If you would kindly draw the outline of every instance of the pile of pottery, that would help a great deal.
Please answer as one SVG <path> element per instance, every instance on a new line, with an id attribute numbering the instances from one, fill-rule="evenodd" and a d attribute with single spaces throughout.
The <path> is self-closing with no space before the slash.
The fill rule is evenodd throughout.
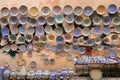
<path id="1" fill-rule="evenodd" d="M 91 6 L 87 6 L 83 9 L 82 7 L 78 6 L 77 5 L 74 9 L 71 5 L 64 5 L 63 9 L 59 6 L 57 5 L 52 8 L 52 10 L 47 6 L 45 6 L 40 9 L 34 6 L 29 9 L 27 6 L 23 5 L 22 4 L 19 8 L 15 7 L 11 7 L 10 9 L 6 7 L 1 8 L 1 13 L 2 17 L 0 18 L 0 22 L 1 28 L 0 33 L 1 39 L 0 37 L 2 51 L 5 52 L 9 53 L 11 57 L 15 57 L 17 52 L 18 53 L 22 53 L 28 51 L 29 51 L 29 55 L 31 56 L 31 51 L 35 51 L 39 52 L 45 48 L 46 52 L 45 56 L 51 55 L 49 53 L 50 50 L 55 52 L 55 55 L 59 56 L 63 56 L 65 52 L 66 53 L 72 52 L 74 53 L 78 53 L 81 55 L 90 55 L 92 54 L 92 50 L 107 50 L 116 48 L 120 51 L 120 44 L 114 44 L 114 42 L 119 42 L 120 40 L 120 35 L 119 37 L 120 29 L 120 19 L 119 15 L 120 11 L 116 5 L 114 4 L 110 4 L 107 8 L 103 5 L 99 5 L 95 11 Z M 68 60 L 72 60 L 72 55 L 68 54 L 67 58 Z M 107 13 L 107 16 L 104 14 Z M 51 60 L 54 62 L 54 59 Z M 107 37 L 110 36 L 110 38 Z M 92 37 L 90 36 L 93 35 Z M 46 62 L 48 61 L 47 59 Z"/>
<path id="2" fill-rule="evenodd" d="M 60 79 L 66 80 L 73 77 L 75 74 L 74 70 L 71 68 L 69 69 L 63 68 L 63 70 L 59 71 L 61 70 L 54 71 L 44 70 L 46 71 L 37 70 L 36 72 L 33 70 L 27 72 L 26 68 L 25 67 L 24 65 L 21 70 L 20 71 L 20 72 L 13 70 L 12 71 L 5 67 L 0 67 L 0 72 L 1 76 L 0 74 L 0 80 L 11 80 L 9 79 L 13 80 L 17 80 L 21 79 L 19 80 L 23 79 L 21 80 L 25 79 L 23 80 L 30 79 L 31 80 L 35 79 L 50 80 L 48 79 L 53 80 L 62 80 Z"/>

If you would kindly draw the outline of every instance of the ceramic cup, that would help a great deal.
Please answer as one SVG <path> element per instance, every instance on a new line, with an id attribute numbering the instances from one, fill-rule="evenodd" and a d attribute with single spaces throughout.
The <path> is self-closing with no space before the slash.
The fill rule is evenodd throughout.
<path id="1" fill-rule="evenodd" d="M 17 16 L 19 13 L 19 11 L 17 7 L 12 7 L 10 10 L 10 15 L 13 16 Z"/>
<path id="2" fill-rule="evenodd" d="M 80 35 L 82 34 L 80 28 L 75 28 L 73 31 L 73 35 L 76 37 L 82 36 Z"/>
<path id="3" fill-rule="evenodd" d="M 102 21 L 100 17 L 94 17 L 92 21 L 94 25 L 100 25 Z"/>
<path id="4" fill-rule="evenodd" d="M 9 41 L 11 42 L 15 42 L 16 40 L 16 35 L 12 34 L 8 36 Z"/>
<path id="5" fill-rule="evenodd" d="M 18 37 L 17 41 L 18 39 L 18 44 L 24 44 L 25 42 L 25 38 L 21 36 L 19 37 Z"/>
<path id="6" fill-rule="evenodd" d="M 120 33 L 120 26 L 115 26 L 115 31 L 116 33 Z"/>
<path id="7" fill-rule="evenodd" d="M 103 33 L 106 35 L 110 34 L 111 32 L 111 28 L 109 27 L 104 27 L 103 29 Z"/>
<path id="8" fill-rule="evenodd" d="M 63 34 L 63 29 L 60 27 L 55 28 L 55 31 L 54 31 L 57 36 L 58 34 L 58 36 Z"/>
<path id="9" fill-rule="evenodd" d="M 61 24 L 64 20 L 64 16 L 62 15 L 56 15 L 55 18 L 56 23 Z"/>
<path id="10" fill-rule="evenodd" d="M 18 17 L 20 18 L 18 19 L 20 24 L 23 25 L 27 24 L 27 17 L 22 15 L 23 16 Z"/>
<path id="11" fill-rule="evenodd" d="M 83 12 L 83 11 L 82 7 L 78 6 L 77 5 L 74 9 L 74 13 L 75 15 L 80 16 Z"/>
<path id="12" fill-rule="evenodd" d="M 73 31 L 73 29 L 72 25 L 66 25 L 64 28 L 65 32 L 69 33 Z"/>
<path id="13" fill-rule="evenodd" d="M 27 29 L 27 33 L 30 34 L 34 34 L 35 31 L 33 27 L 28 27 Z"/>
<path id="14" fill-rule="evenodd" d="M 0 19 L 0 23 L 1 27 L 4 27 L 8 25 L 8 21 L 7 18 L 3 17 L 1 18 Z"/>
<path id="15" fill-rule="evenodd" d="M 48 16 L 49 15 L 51 11 L 49 7 L 45 6 L 43 8 L 42 6 L 41 13 L 43 16 Z"/>
<path id="16" fill-rule="evenodd" d="M 43 26 L 38 26 L 37 28 L 36 26 L 35 33 L 38 35 L 44 35 L 44 30 Z"/>
<path id="17" fill-rule="evenodd" d="M 105 25 L 106 26 L 111 24 L 111 20 L 112 21 L 110 16 L 106 16 L 102 18 L 102 22 L 104 26 Z"/>
<path id="18" fill-rule="evenodd" d="M 64 38 L 61 36 L 57 36 L 56 38 L 56 42 L 57 44 L 61 44 L 64 43 Z"/>
<path id="19" fill-rule="evenodd" d="M 55 15 L 60 15 L 62 12 L 62 8 L 59 6 L 57 5 L 52 8 L 52 13 Z"/>
<path id="20" fill-rule="evenodd" d="M 54 25 L 55 23 L 54 17 L 50 16 L 48 17 L 47 18 L 47 24 L 50 25 Z"/>
<path id="21" fill-rule="evenodd" d="M 24 5 L 21 5 L 19 8 L 19 13 L 22 15 L 27 15 L 28 11 L 28 7 Z"/>
<path id="22" fill-rule="evenodd" d="M 72 6 L 68 5 L 65 5 L 63 9 L 64 14 L 68 15 L 72 13 L 73 13 L 73 9 Z"/>
<path id="23" fill-rule="evenodd" d="M 7 7 L 3 7 L 1 10 L 1 15 L 5 17 L 9 15 L 9 9 Z"/>
<path id="24" fill-rule="evenodd" d="M 64 36 L 65 42 L 71 42 L 73 38 L 73 37 L 72 33 L 66 33 Z"/>
<path id="25" fill-rule="evenodd" d="M 29 24 L 31 27 L 35 27 L 37 24 L 37 20 L 35 18 L 31 18 L 29 21 Z"/>
<path id="26" fill-rule="evenodd" d="M 101 44 L 102 40 L 100 37 L 96 37 L 94 40 L 94 43 L 97 44 Z"/>
<path id="27" fill-rule="evenodd" d="M 102 32 L 102 30 L 100 26 L 97 26 L 93 28 L 93 33 L 96 35 L 100 35 Z"/>
<path id="28" fill-rule="evenodd" d="M 18 30 L 19 31 L 17 27 L 12 27 L 11 29 L 11 33 L 14 34 L 18 34 Z"/>
<path id="29" fill-rule="evenodd" d="M 25 39 L 27 42 L 31 42 L 33 40 L 33 36 L 31 34 L 27 34 L 25 35 Z"/>
<path id="30" fill-rule="evenodd" d="M 9 35 L 9 31 L 10 32 L 9 28 L 5 27 L 1 29 L 1 33 L 3 36 L 8 35 Z"/>
<path id="31" fill-rule="evenodd" d="M 11 16 L 9 19 L 9 23 L 12 25 L 17 25 L 18 23 L 19 22 L 17 17 L 15 16 Z"/>
<path id="32" fill-rule="evenodd" d="M 89 36 L 91 33 L 90 29 L 89 28 L 85 28 L 82 30 L 82 34 L 85 36 Z"/>
<path id="33" fill-rule="evenodd" d="M 34 6 L 35 7 L 31 7 L 29 11 L 29 14 L 34 17 L 39 15 L 39 9 L 38 8 Z"/>
<path id="34" fill-rule="evenodd" d="M 108 7 L 107 11 L 109 12 L 107 13 L 113 14 L 117 13 L 117 6 L 114 4 L 110 4 Z"/>
<path id="35" fill-rule="evenodd" d="M 44 30 L 46 31 L 44 32 L 48 34 L 52 32 L 53 32 L 53 30 L 51 26 L 46 26 Z"/>
<path id="36" fill-rule="evenodd" d="M 120 17 L 114 17 L 112 23 L 113 21 L 113 25 L 117 26 L 120 25 Z"/>
<path id="37" fill-rule="evenodd" d="M 90 26 L 92 22 L 91 21 L 90 19 L 84 19 L 83 23 L 82 24 L 83 26 L 88 27 Z"/>
<path id="38" fill-rule="evenodd" d="M 94 12 L 92 7 L 88 6 L 87 5 L 84 9 L 84 15 L 87 16 L 91 16 L 93 13 Z"/>
<path id="39" fill-rule="evenodd" d="M 83 22 L 83 17 L 81 16 L 76 16 L 75 18 L 75 22 L 77 25 L 81 25 Z"/>
<path id="40" fill-rule="evenodd" d="M 71 15 L 67 15 L 65 18 L 66 23 L 70 24 L 74 22 L 74 17 L 71 13 Z"/>
<path id="41" fill-rule="evenodd" d="M 99 5 L 97 8 L 97 13 L 100 15 L 104 15 L 106 11 L 106 9 L 104 5 Z"/>
<path id="42" fill-rule="evenodd" d="M 65 52 L 70 52 L 71 48 L 71 46 L 67 44 L 64 44 L 63 49 Z"/>
<path id="43" fill-rule="evenodd" d="M 40 39 L 41 44 L 42 43 L 46 43 L 47 41 L 47 37 L 45 36 L 41 36 Z"/>
<path id="44" fill-rule="evenodd" d="M 25 45 L 22 45 L 18 46 L 19 51 L 21 52 L 25 52 L 26 50 L 26 46 Z"/>
<path id="45" fill-rule="evenodd" d="M 46 22 L 46 18 L 43 16 L 39 16 L 41 17 L 38 17 L 37 21 L 40 25 L 44 25 Z"/>
<path id="46" fill-rule="evenodd" d="M 19 27 L 19 32 L 20 34 L 24 34 L 28 31 L 27 30 L 24 26 L 20 26 L 22 27 Z"/>

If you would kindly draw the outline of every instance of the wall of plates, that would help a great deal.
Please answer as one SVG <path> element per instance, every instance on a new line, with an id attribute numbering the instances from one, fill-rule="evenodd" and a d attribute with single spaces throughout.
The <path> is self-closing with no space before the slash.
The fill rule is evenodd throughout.
<path id="1" fill-rule="evenodd" d="M 4 6 L 1 7 L 0 28 L 0 39 L 1 43 L 0 46 L 1 50 L 1 54 L 4 58 L 8 57 L 8 60 L 6 61 L 2 59 L 3 61 L 0 65 L 8 64 L 11 66 L 9 59 L 12 61 L 15 66 L 19 68 L 24 65 L 27 65 L 28 68 L 33 69 L 39 68 L 38 64 L 41 64 L 41 66 L 47 66 L 48 69 L 51 69 L 48 67 L 49 66 L 55 67 L 57 63 L 57 65 L 63 67 L 68 66 L 72 66 L 73 68 L 73 64 L 78 64 L 78 61 L 80 64 L 88 62 L 91 63 L 97 62 L 95 63 L 104 63 L 106 62 L 111 63 L 111 62 L 115 63 L 119 63 L 120 53 L 119 55 L 120 47 L 120 16 L 119 18 L 120 11 L 120 7 L 115 4 L 110 3 L 106 6 L 107 5 L 99 5 L 95 8 L 91 6 L 86 5 L 83 7 L 79 5 L 74 6 L 67 4 L 63 6 L 59 5 L 55 5 L 51 7 L 43 4 L 41 8 L 35 6 L 35 5 L 31 6 L 21 4 L 19 7 L 14 6 L 10 7 Z M 80 60 L 76 59 L 76 57 L 78 58 L 79 56 Z M 65 61 L 65 63 L 62 62 Z"/>

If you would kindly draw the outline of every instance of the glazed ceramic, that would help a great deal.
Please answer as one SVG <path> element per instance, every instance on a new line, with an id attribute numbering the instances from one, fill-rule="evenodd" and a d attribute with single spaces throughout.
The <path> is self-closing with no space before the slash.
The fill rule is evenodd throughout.
<path id="1" fill-rule="evenodd" d="M 93 20 L 92 20 L 94 25 L 100 25 L 102 21 L 100 17 L 94 17 Z"/>
<path id="2" fill-rule="evenodd" d="M 74 9 L 74 13 L 75 15 L 80 16 L 83 12 L 83 11 L 82 7 L 78 6 L 77 5 Z"/>
<path id="3" fill-rule="evenodd" d="M 43 8 L 42 6 L 41 13 L 43 16 L 48 16 L 49 15 L 51 11 L 49 7 L 45 6 Z"/>
<path id="4" fill-rule="evenodd" d="M 11 16 L 9 19 L 9 23 L 12 25 L 17 25 L 18 23 L 19 22 L 17 17 L 15 16 Z"/>
<path id="5" fill-rule="evenodd" d="M 27 15 L 28 11 L 28 7 L 24 5 L 21 5 L 19 8 L 19 13 L 22 15 Z"/>
<path id="6" fill-rule="evenodd" d="M 90 26 L 92 22 L 91 21 L 90 19 L 84 19 L 83 23 L 82 24 L 83 26 L 88 27 Z"/>
<path id="7" fill-rule="evenodd" d="M 42 26 L 38 26 L 37 28 L 36 26 L 35 33 L 38 35 L 44 35 L 44 28 Z"/>
<path id="8" fill-rule="evenodd" d="M 29 11 L 29 14 L 34 17 L 39 15 L 39 9 L 38 8 L 34 6 L 35 7 L 31 7 Z"/>
<path id="9" fill-rule="evenodd" d="M 76 37 L 78 37 L 82 35 L 80 28 L 75 28 L 73 31 L 73 35 Z"/>
<path id="10" fill-rule="evenodd" d="M 5 27 L 2 29 L 1 28 L 1 32 L 3 36 L 8 35 L 10 31 L 9 28 Z"/>
<path id="11" fill-rule="evenodd" d="M 27 29 L 27 33 L 30 34 L 34 34 L 35 31 L 33 27 L 28 27 Z"/>
<path id="12" fill-rule="evenodd" d="M 10 10 L 10 15 L 13 16 L 17 16 L 19 13 L 19 11 L 17 7 L 12 7 Z"/>
<path id="13" fill-rule="evenodd" d="M 120 17 L 114 17 L 112 23 L 113 21 L 113 25 L 117 26 L 120 25 Z"/>
<path id="14" fill-rule="evenodd" d="M 94 12 L 92 7 L 88 6 L 87 5 L 84 9 L 84 15 L 87 16 L 91 16 L 93 13 Z"/>
<path id="15" fill-rule="evenodd" d="M 44 30 L 46 31 L 44 32 L 48 34 L 52 32 L 53 32 L 53 30 L 51 26 L 46 26 Z"/>
<path id="16" fill-rule="evenodd" d="M 62 15 L 56 15 L 55 18 L 56 23 L 60 24 L 61 23 L 64 21 L 64 16 Z"/>
<path id="17" fill-rule="evenodd" d="M 19 33 L 21 34 L 25 34 L 27 31 L 27 29 L 23 26 L 22 25 L 19 29 Z"/>
<path id="18" fill-rule="evenodd" d="M 63 34 L 63 29 L 60 27 L 55 28 L 55 31 L 54 31 L 57 36 L 58 34 L 58 36 Z"/>
<path id="19" fill-rule="evenodd" d="M 48 17 L 47 18 L 47 24 L 50 25 L 54 25 L 55 23 L 54 17 L 50 16 Z"/>
<path id="20" fill-rule="evenodd" d="M 29 24 L 31 27 L 35 27 L 37 24 L 37 20 L 35 18 L 31 18 L 29 21 Z"/>
<path id="21" fill-rule="evenodd" d="M 100 26 L 97 26 L 93 28 L 93 33 L 96 35 L 100 35 L 102 32 L 102 30 Z"/>
<path id="22" fill-rule="evenodd" d="M 55 15 L 60 15 L 62 12 L 62 8 L 59 6 L 57 5 L 52 8 L 52 13 Z"/>
<path id="23" fill-rule="evenodd" d="M 68 15 L 72 13 L 73 13 L 73 9 L 71 5 L 65 5 L 63 9 L 64 14 Z"/>
<path id="24" fill-rule="evenodd" d="M 19 19 L 18 19 L 20 24 L 23 25 L 27 24 L 27 17 L 25 16 L 20 16 Z"/>
<path id="25" fill-rule="evenodd" d="M 8 8 L 7 7 L 3 7 L 1 10 L 1 15 L 5 17 L 9 15 L 9 13 L 10 13 Z"/>
<path id="26" fill-rule="evenodd" d="M 11 33 L 14 34 L 18 34 L 19 31 L 17 27 L 12 27 L 11 29 Z"/>
<path id="27" fill-rule="evenodd" d="M 56 42 L 57 44 L 61 44 L 64 43 L 64 38 L 61 36 L 57 36 L 56 38 Z"/>
<path id="28" fill-rule="evenodd" d="M 75 18 L 75 22 L 77 25 L 81 25 L 83 22 L 83 17 L 81 16 L 76 16 Z"/>
<path id="29" fill-rule="evenodd" d="M 103 29 L 103 33 L 106 35 L 110 34 L 111 32 L 111 28 L 109 27 L 104 27 Z"/>
<path id="30" fill-rule="evenodd" d="M 110 4 L 108 7 L 107 11 L 109 12 L 107 13 L 114 14 L 117 12 L 117 6 L 114 4 Z"/>
<path id="31" fill-rule="evenodd" d="M 72 15 L 67 15 L 65 18 L 66 23 L 70 24 L 74 22 L 74 16 Z"/>
<path id="32" fill-rule="evenodd" d="M 104 25 L 110 25 L 112 20 L 111 21 L 111 17 L 109 16 L 104 16 L 102 19 L 103 26 Z"/>
<path id="33" fill-rule="evenodd" d="M 89 28 L 85 28 L 82 30 L 82 34 L 85 36 L 89 36 L 91 33 Z"/>
<path id="34" fill-rule="evenodd" d="M 38 17 L 37 21 L 40 25 L 44 25 L 46 22 L 46 18 L 42 16 Z"/>
<path id="35" fill-rule="evenodd" d="M 2 27 L 4 27 L 8 25 L 8 21 L 7 18 L 3 17 L 0 18 L 0 23 Z"/>
<path id="36" fill-rule="evenodd" d="M 104 15 L 106 11 L 106 7 L 103 5 L 99 5 L 97 8 L 97 13 L 100 15 Z"/>

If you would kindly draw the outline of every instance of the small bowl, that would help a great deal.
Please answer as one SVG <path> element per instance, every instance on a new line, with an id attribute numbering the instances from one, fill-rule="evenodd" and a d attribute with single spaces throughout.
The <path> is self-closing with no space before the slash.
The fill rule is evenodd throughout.
<path id="1" fill-rule="evenodd" d="M 114 17 L 112 23 L 113 21 L 113 25 L 117 26 L 120 25 L 120 17 Z"/>
<path id="2" fill-rule="evenodd" d="M 64 44 L 63 49 L 65 52 L 70 52 L 71 48 L 71 46 L 67 44 Z"/>
<path id="3" fill-rule="evenodd" d="M 21 36 L 19 37 L 18 37 L 17 41 L 18 39 L 18 44 L 24 44 L 25 42 L 25 38 Z"/>
<path id="4" fill-rule="evenodd" d="M 57 53 L 58 52 L 63 51 L 63 45 L 59 44 L 58 44 L 56 48 Z M 60 54 L 61 54 L 61 53 L 60 52 Z"/>
<path id="5" fill-rule="evenodd" d="M 18 18 L 15 16 L 11 16 L 9 19 L 9 23 L 12 25 L 17 25 L 19 22 Z"/>
<path id="6" fill-rule="evenodd" d="M 18 46 L 19 51 L 21 52 L 25 52 L 26 50 L 26 46 L 25 45 L 22 45 Z"/>
<path id="7" fill-rule="evenodd" d="M 46 31 L 44 32 L 48 34 L 52 32 L 53 32 L 53 30 L 51 26 L 46 26 L 44 30 Z"/>
<path id="8" fill-rule="evenodd" d="M 93 33 L 96 35 L 100 35 L 102 32 L 102 30 L 100 26 L 97 26 L 93 28 Z"/>
<path id="9" fill-rule="evenodd" d="M 33 44 L 28 44 L 27 46 L 27 50 L 33 50 L 34 46 L 33 48 Z"/>
<path id="10" fill-rule="evenodd" d="M 61 24 L 64 20 L 64 16 L 62 15 L 56 15 L 55 18 L 56 23 Z"/>
<path id="11" fill-rule="evenodd" d="M 113 34 L 111 37 L 111 40 L 114 41 L 118 41 L 119 36 L 117 34 Z"/>
<path id="12" fill-rule="evenodd" d="M 65 5 L 63 9 L 64 14 L 68 15 L 73 13 L 73 9 L 72 6 L 68 5 Z"/>
<path id="13" fill-rule="evenodd" d="M 12 34 L 8 36 L 8 38 L 11 43 L 16 41 L 17 38 L 16 35 Z"/>
<path id="14" fill-rule="evenodd" d="M 78 53 L 82 54 L 81 55 L 85 54 L 85 52 L 86 48 L 84 47 L 79 47 L 78 49 Z"/>
<path id="15" fill-rule="evenodd" d="M 44 47 L 46 51 L 47 50 L 50 50 L 51 47 L 49 43 L 48 45 L 47 42 Z"/>
<path id="16" fill-rule="evenodd" d="M 57 36 L 56 38 L 56 42 L 57 44 L 61 44 L 64 43 L 64 38 L 61 36 Z"/>
<path id="17" fill-rule="evenodd" d="M 79 44 L 78 43 L 78 39 L 77 38 L 73 38 L 72 44 L 73 43 L 75 45 Z"/>
<path id="18" fill-rule="evenodd" d="M 94 12 L 92 7 L 88 6 L 87 5 L 84 9 L 84 15 L 87 16 L 91 16 L 93 13 Z"/>
<path id="19" fill-rule="evenodd" d="M 96 37 L 94 40 L 94 43 L 97 44 L 101 44 L 102 40 L 100 37 Z"/>
<path id="20" fill-rule="evenodd" d="M 55 64 L 55 59 L 50 59 L 50 64 Z"/>
<path id="21" fill-rule="evenodd" d="M 72 32 L 73 28 L 72 29 L 72 25 L 66 25 L 64 28 L 65 32 L 69 33 Z"/>
<path id="22" fill-rule="evenodd" d="M 22 15 L 23 16 L 18 17 L 20 18 L 18 19 L 20 24 L 23 25 L 27 24 L 27 17 Z"/>
<path id="23" fill-rule="evenodd" d="M 88 39 L 87 42 L 88 46 L 93 46 L 94 44 L 94 40 L 92 39 Z"/>
<path id="24" fill-rule="evenodd" d="M 9 35 L 10 31 L 9 28 L 5 27 L 2 29 L 1 28 L 1 32 L 3 36 L 8 35 Z"/>
<path id="25" fill-rule="evenodd" d="M 28 31 L 27 30 L 24 26 L 20 26 L 22 27 L 19 27 L 19 32 L 20 34 L 24 34 Z"/>
<path id="26" fill-rule="evenodd" d="M 67 54 L 67 57 L 66 57 L 68 61 L 71 61 L 73 58 L 71 54 Z"/>
<path id="27" fill-rule="evenodd" d="M 1 15 L 4 17 L 8 16 L 10 12 L 8 8 L 7 7 L 3 7 L 1 10 Z"/>
<path id="28" fill-rule="evenodd" d="M 36 27 L 35 32 L 37 35 L 44 35 L 44 29 L 41 25 L 40 27 Z"/>
<path id="29" fill-rule="evenodd" d="M 120 33 L 120 26 L 115 26 L 115 31 L 116 33 Z"/>
<path id="30" fill-rule="evenodd" d="M 21 5 L 19 8 L 19 13 L 22 15 L 27 15 L 28 13 L 28 7 L 24 5 Z"/>
<path id="31" fill-rule="evenodd" d="M 18 47 L 16 44 L 12 44 L 10 47 L 12 51 L 16 51 Z"/>
<path id="32" fill-rule="evenodd" d="M 108 13 L 113 14 L 117 13 L 117 6 L 115 4 L 111 4 L 109 5 L 107 11 L 108 9 Z"/>
<path id="33" fill-rule="evenodd" d="M 72 33 L 66 33 L 64 36 L 65 42 L 71 42 L 73 38 L 73 37 Z"/>
<path id="34" fill-rule="evenodd" d="M 39 15 L 39 9 L 36 7 L 31 7 L 29 13 L 30 15 L 34 17 Z"/>
<path id="35" fill-rule="evenodd" d="M 49 42 L 50 41 L 54 41 L 56 37 L 54 36 L 56 35 L 50 34 L 49 34 L 47 38 Z"/>
<path id="36" fill-rule="evenodd" d="M 97 46 L 97 50 L 100 50 L 98 51 L 103 50 L 103 46 L 100 44 L 98 45 Z"/>
<path id="37" fill-rule="evenodd" d="M 19 11 L 17 7 L 12 7 L 10 10 L 10 15 L 13 16 L 17 16 L 19 13 Z"/>
<path id="38" fill-rule="evenodd" d="M 27 34 L 25 35 L 25 39 L 27 42 L 31 42 L 33 40 L 33 36 L 31 34 Z"/>
<path id="39" fill-rule="evenodd" d="M 105 24 L 105 26 L 110 25 L 112 21 L 110 16 L 106 16 L 102 18 L 102 22 L 104 26 Z"/>
<path id="40" fill-rule="evenodd" d="M 78 46 L 76 45 L 72 45 L 72 52 L 76 52 L 74 53 L 78 52 Z"/>
<path id="41" fill-rule="evenodd" d="M 110 38 L 105 37 L 103 40 L 104 43 L 108 44 L 110 42 L 109 39 Z"/>
<path id="42" fill-rule="evenodd" d="M 104 15 L 106 11 L 106 9 L 104 5 L 99 5 L 97 8 L 97 13 L 100 15 Z"/>
<path id="43" fill-rule="evenodd" d="M 16 54 L 14 51 L 10 51 L 9 54 L 11 58 L 13 58 L 17 55 Z"/>
<path id="44" fill-rule="evenodd" d="M 50 25 L 50 26 L 55 24 L 55 22 L 54 17 L 50 16 L 48 17 L 47 18 L 47 24 Z"/>
<path id="45" fill-rule="evenodd" d="M 116 51 L 114 49 L 110 49 L 109 57 L 111 58 L 115 58 L 116 56 Z"/>
<path id="46" fill-rule="evenodd" d="M 12 27 L 11 29 L 11 33 L 14 34 L 18 34 L 19 31 L 17 27 Z"/>
<path id="47" fill-rule="evenodd" d="M 66 23 L 70 24 L 74 22 L 74 16 L 72 15 L 67 15 L 65 18 Z"/>
<path id="48" fill-rule="evenodd" d="M 35 68 L 37 65 L 38 64 L 34 61 L 33 60 L 30 64 L 31 68 Z M 31 72 L 30 74 L 32 74 Z"/>
<path id="49" fill-rule="evenodd" d="M 63 34 L 63 29 L 60 27 L 55 28 L 55 31 L 54 31 L 57 36 L 58 34 L 58 36 Z"/>
<path id="50" fill-rule="evenodd" d="M 92 24 L 91 20 L 89 19 L 84 19 L 83 23 L 82 24 L 83 26 L 88 27 Z"/>
<path id="51" fill-rule="evenodd" d="M 30 18 L 29 23 L 30 26 L 32 27 L 36 27 L 37 25 L 37 20 L 34 18 Z"/>
<path id="52" fill-rule="evenodd" d="M 53 7 L 52 10 L 53 14 L 56 15 L 60 15 L 62 12 L 62 8 L 59 6 L 57 5 Z"/>
<path id="53" fill-rule="evenodd" d="M 75 18 L 75 22 L 77 25 L 81 25 L 83 22 L 84 21 L 82 16 L 76 16 Z"/>
<path id="54" fill-rule="evenodd" d="M 78 41 L 79 45 L 83 45 L 85 41 L 83 40 L 85 39 L 80 38 Z"/>
<path id="55" fill-rule="evenodd" d="M 10 45 L 7 45 L 3 47 L 3 51 L 8 52 L 10 51 Z"/>
<path id="56" fill-rule="evenodd" d="M 109 35 L 111 32 L 111 28 L 109 27 L 105 27 L 103 28 L 103 32 L 105 35 Z"/>
<path id="57" fill-rule="evenodd" d="M 80 28 L 75 28 L 73 31 L 73 35 L 76 37 L 78 37 L 82 35 Z"/>
<path id="58" fill-rule="evenodd" d="M 35 31 L 33 27 L 28 27 L 27 29 L 27 33 L 30 34 L 34 34 Z"/>
<path id="59" fill-rule="evenodd" d="M 82 7 L 78 6 L 77 5 L 74 9 L 74 13 L 75 15 L 80 16 L 83 12 L 83 11 Z"/>
<path id="60" fill-rule="evenodd" d="M 1 19 L 0 17 L 0 21 L 1 27 L 4 27 L 8 25 L 8 21 L 7 18 L 3 17 Z"/>
<path id="61" fill-rule="evenodd" d="M 38 17 L 37 21 L 40 25 L 44 25 L 46 22 L 46 18 L 42 16 Z"/>
<path id="62" fill-rule="evenodd" d="M 47 37 L 45 36 L 41 36 L 40 39 L 41 44 L 42 43 L 46 43 L 47 41 Z"/>
<path id="63" fill-rule="evenodd" d="M 94 17 L 92 21 L 94 25 L 100 25 L 102 21 L 100 17 Z"/>
<path id="64" fill-rule="evenodd" d="M 51 11 L 49 7 L 45 6 L 41 9 L 41 14 L 44 16 L 48 16 L 49 15 Z"/>
<path id="65" fill-rule="evenodd" d="M 85 36 L 89 36 L 91 34 L 91 30 L 89 28 L 85 28 L 82 30 L 82 34 Z"/>

